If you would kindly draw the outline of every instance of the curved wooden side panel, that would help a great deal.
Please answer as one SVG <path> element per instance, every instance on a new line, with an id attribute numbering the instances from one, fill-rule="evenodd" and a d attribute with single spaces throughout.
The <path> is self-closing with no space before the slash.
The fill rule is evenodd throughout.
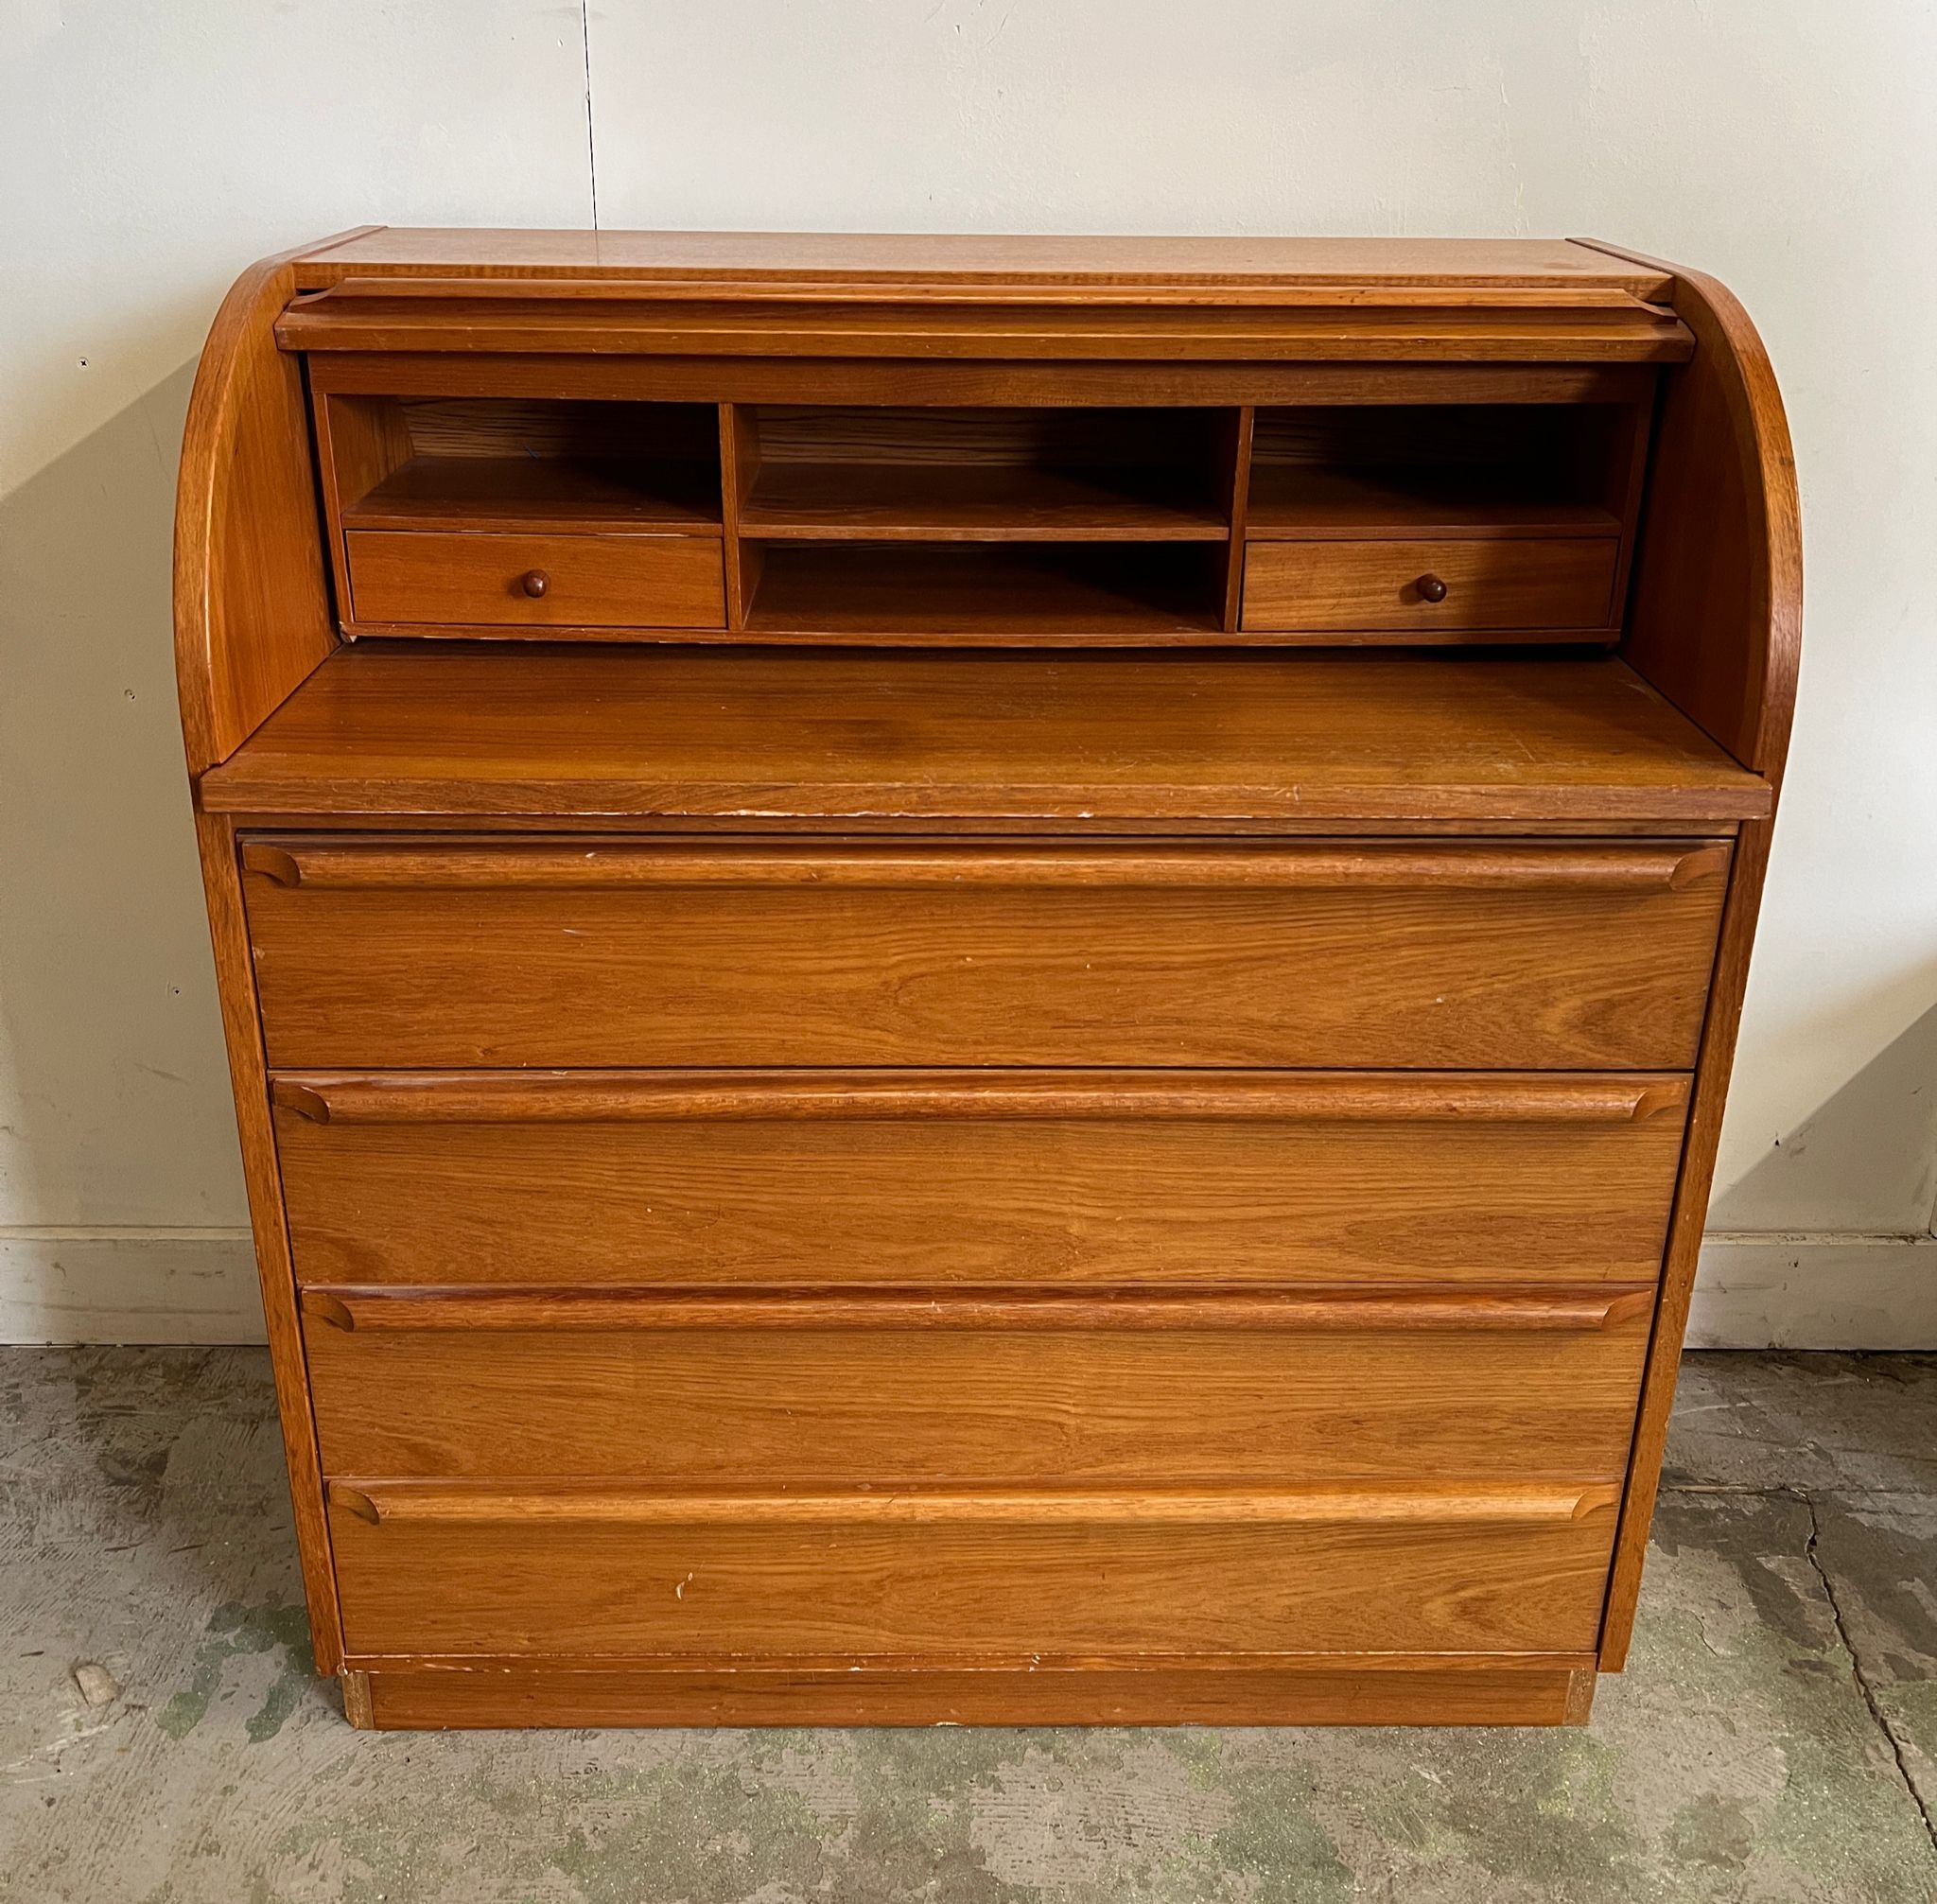
<path id="1" fill-rule="evenodd" d="M 274 342 L 273 323 L 294 293 L 293 258 L 317 247 L 307 246 L 255 264 L 236 282 L 217 314 L 201 357 L 187 416 L 178 490 L 175 546 L 175 622 L 178 686 L 191 777 L 228 758 L 337 644 L 327 589 L 301 367 Z"/>
<path id="2" fill-rule="evenodd" d="M 1743 763 L 1779 786 L 1786 760 L 1799 665 L 1802 604 L 1801 533 L 1793 452 L 1781 399 L 1763 343 L 1738 300 L 1714 278 L 1667 266 L 1677 274 L 1672 305 L 1698 341 L 1695 358 L 1666 379 L 1623 658 Z M 1713 1175 L 1771 838 L 1772 815 L 1745 823 L 1738 835 L 1698 1062 L 1679 1189 L 1669 1230 L 1656 1324 L 1648 1360 L 1601 1640 L 1601 1669 L 1620 1670 L 1630 1644 Z M 1610 254 L 1651 264 L 1634 254 L 1597 245 Z"/>
<path id="3" fill-rule="evenodd" d="M 1673 309 L 1696 338 L 1696 355 L 1686 365 L 1666 373 L 1622 657 L 1745 765 L 1779 782 L 1788 744 L 1800 653 L 1802 601 L 1801 533 L 1793 451 L 1781 396 L 1763 343 L 1738 299 L 1712 276 L 1674 270 Z M 1607 246 L 1595 247 L 1614 255 L 1654 263 Z"/>
<path id="4" fill-rule="evenodd" d="M 174 571 L 175 668 L 190 779 L 230 756 L 332 649 L 336 640 L 323 570 L 301 368 L 275 347 L 271 326 L 293 291 L 292 258 L 317 248 L 309 245 L 253 265 L 232 288 L 216 316 L 201 356 L 187 414 L 178 482 Z M 341 1658 L 340 1627 L 280 1184 L 233 826 L 201 809 L 198 797 L 197 832 L 252 1220 L 316 1664 L 326 1674 Z"/>

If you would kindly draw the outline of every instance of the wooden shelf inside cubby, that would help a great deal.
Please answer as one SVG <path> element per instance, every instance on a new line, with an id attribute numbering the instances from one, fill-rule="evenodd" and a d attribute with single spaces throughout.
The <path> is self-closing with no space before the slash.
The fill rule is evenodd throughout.
<path id="1" fill-rule="evenodd" d="M 1226 514 L 1188 494 L 1184 472 L 1160 469 L 1057 468 L 986 463 L 916 464 L 830 461 L 769 463 L 761 467 L 738 516 L 742 533 L 762 538 L 962 541 L 1222 541 L 1230 534 Z"/>
<path id="2" fill-rule="evenodd" d="M 1442 536 L 1466 540 L 1492 537 L 1619 536 L 1622 519 L 1600 502 L 1547 493 L 1529 481 L 1467 468 L 1373 471 L 1262 461 L 1252 464 L 1246 529 L 1250 537 L 1414 538 Z"/>
<path id="3" fill-rule="evenodd" d="M 1209 556 L 1198 549 L 1127 544 L 776 543 L 765 548 L 745 627 L 751 637 L 883 640 L 945 636 L 961 642 L 1031 640 L 1046 643 L 1141 638 L 1155 635 L 1213 635 L 1221 628 L 1222 556 L 1213 576 Z"/>
<path id="4" fill-rule="evenodd" d="M 717 469 L 698 462 L 583 459 L 550 456 L 433 456 L 416 455 L 341 510 L 344 529 L 519 531 L 624 530 L 718 535 L 722 533 Z"/>
<path id="5" fill-rule="evenodd" d="M 323 465 L 342 603 L 363 603 L 351 569 L 378 545 L 358 532 L 479 537 L 485 594 L 415 615 L 343 621 L 351 637 L 409 630 L 444 635 L 574 625 L 703 640 L 1076 646 L 1279 640 L 1611 639 L 1602 603 L 1618 599 L 1637 498 L 1645 412 L 1639 405 L 899 405 L 332 395 L 324 398 Z M 723 597 L 713 614 L 671 613 L 649 587 L 568 622 L 564 598 L 503 614 L 497 568 L 565 575 L 594 538 L 721 537 Z M 1569 538 L 1612 570 L 1595 603 L 1538 587 L 1536 570 Z M 1303 542 L 1321 573 L 1300 573 L 1290 602 L 1260 594 L 1273 543 Z M 1457 598 L 1440 613 L 1417 612 L 1404 590 L 1427 570 L 1454 579 Z M 1477 599 L 1462 581 L 1481 573 L 1512 602 Z M 1366 547 L 1383 540 L 1388 554 L 1367 568 Z M 1458 555 L 1432 544 L 1493 545 Z"/>

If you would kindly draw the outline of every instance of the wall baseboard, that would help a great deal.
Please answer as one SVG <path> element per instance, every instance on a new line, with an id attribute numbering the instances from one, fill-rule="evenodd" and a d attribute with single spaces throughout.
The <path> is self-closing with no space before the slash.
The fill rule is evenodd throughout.
<path id="1" fill-rule="evenodd" d="M 0 1343 L 235 1344 L 262 1342 L 264 1332 L 252 1243 L 245 1229 L 21 1229 L 0 1231 Z M 1714 1234 L 1705 1241 L 1687 1336 L 1689 1347 L 1937 1351 L 1937 1235 L 1781 1235 L 1751 1232 Z"/>
<path id="2" fill-rule="evenodd" d="M 252 1241 L 247 1229 L 12 1228 L 0 1231 L 0 1343 L 234 1344 L 264 1341 L 264 1325 Z"/>
<path id="3" fill-rule="evenodd" d="M 1711 1233 L 1704 1241 L 1686 1339 L 1690 1348 L 1774 1348 L 1896 1351 L 1937 1350 L 1937 1234 L 1841 1234 Z"/>

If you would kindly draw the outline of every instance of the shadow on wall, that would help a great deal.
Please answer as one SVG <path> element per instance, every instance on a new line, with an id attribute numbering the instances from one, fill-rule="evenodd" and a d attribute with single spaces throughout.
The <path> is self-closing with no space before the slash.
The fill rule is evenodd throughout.
<path id="1" fill-rule="evenodd" d="M 1810 1115 L 1772 1143 L 1757 1162 L 1712 1200 L 1707 1225 L 1711 1232 L 1810 1232 L 1915 1235 L 1930 1232 L 1937 1197 L 1937 1005 L 1933 1005 Z M 1925 995 L 1937 995 L 1937 967 L 1928 973 Z"/>
<path id="2" fill-rule="evenodd" d="M 187 364 L 0 501 L 0 1323 L 99 1303 L 119 1286 L 132 1312 L 236 1307 L 237 1228 L 246 1218 L 179 729 L 172 668 L 170 571 L 176 465 L 194 367 Z"/>
<path id="3" fill-rule="evenodd" d="M 1937 1347 L 1937 1006 L 1932 1007 L 1713 1200 L 1689 1328 L 1690 1346 L 1918 1350 Z M 1937 990 L 1937 971 L 1932 971 L 1926 990 Z"/>

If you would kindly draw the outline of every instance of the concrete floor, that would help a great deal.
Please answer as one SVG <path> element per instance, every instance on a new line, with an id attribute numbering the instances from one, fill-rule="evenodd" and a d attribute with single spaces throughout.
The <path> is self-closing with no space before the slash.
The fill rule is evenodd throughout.
<path id="1" fill-rule="evenodd" d="M 1631 1671 L 1603 1685 L 1590 1729 L 1550 1732 L 1100 1731 L 375 1735 L 351 1732 L 308 1668 L 265 1357 L 248 1350 L 0 1350 L 0 1896 L 9 1904 L 602 1904 L 1090 1900 L 1576 1904 L 1649 1899 L 1928 1904 L 1937 1885 L 1937 1356 L 1710 1355 L 1689 1358 Z"/>

